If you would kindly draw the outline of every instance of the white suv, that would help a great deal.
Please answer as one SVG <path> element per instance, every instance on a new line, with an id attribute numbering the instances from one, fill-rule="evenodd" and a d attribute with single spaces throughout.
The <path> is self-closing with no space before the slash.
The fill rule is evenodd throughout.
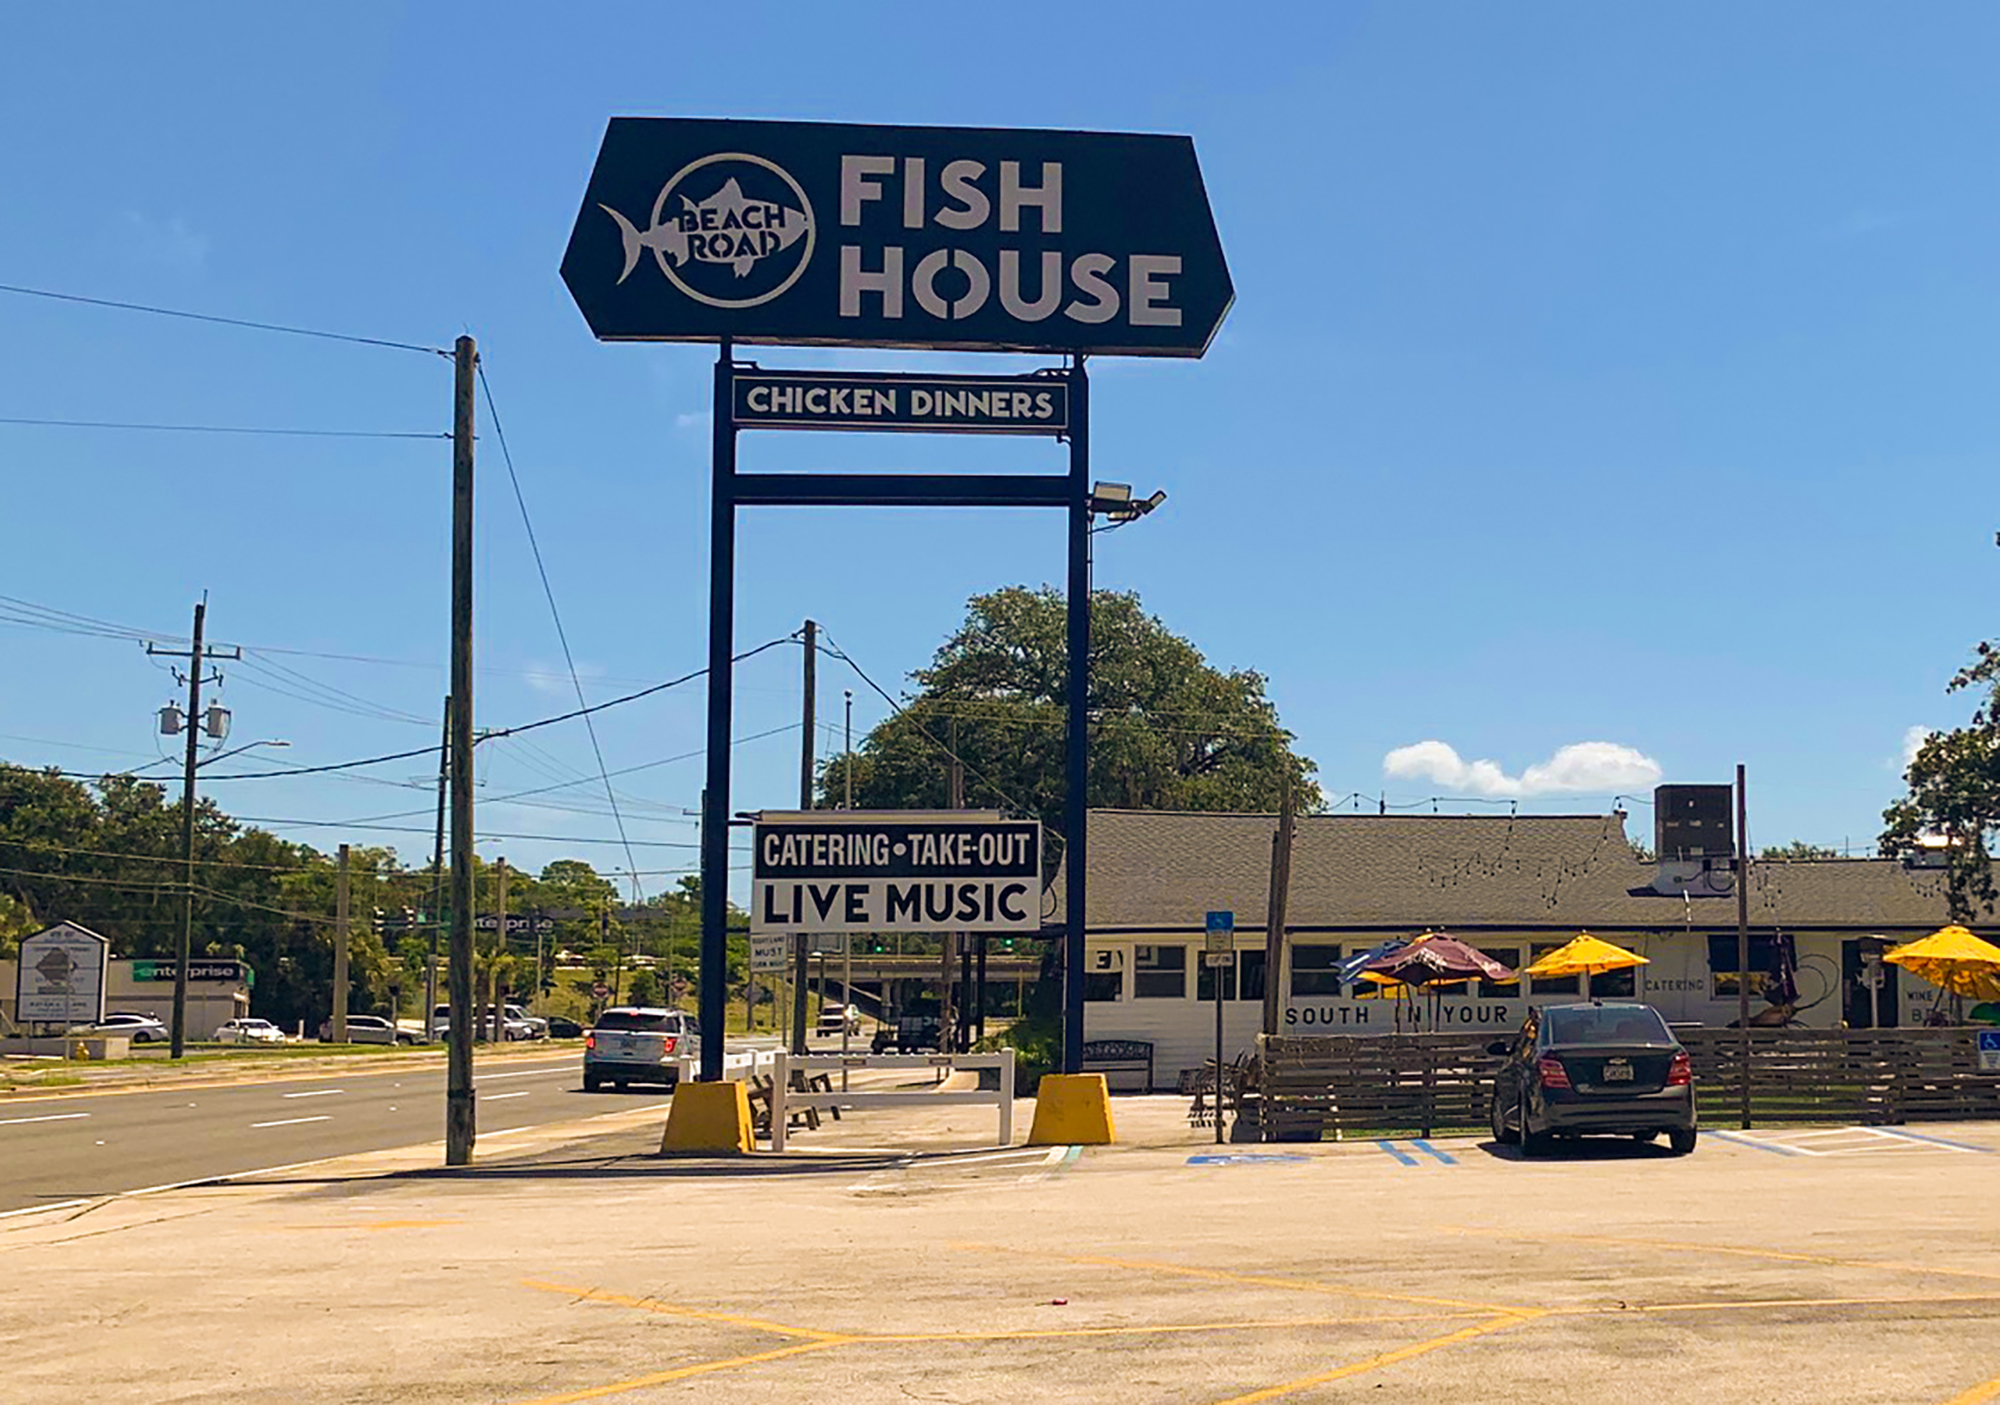
<path id="1" fill-rule="evenodd" d="M 684 1061 L 699 1059 L 700 1041 L 692 1021 L 683 1012 L 652 1007 L 618 1007 L 604 1011 L 585 1036 L 583 1090 L 596 1092 L 605 1082 L 620 1090 L 628 1083 L 663 1084 L 670 1088 L 677 1087 Z"/>

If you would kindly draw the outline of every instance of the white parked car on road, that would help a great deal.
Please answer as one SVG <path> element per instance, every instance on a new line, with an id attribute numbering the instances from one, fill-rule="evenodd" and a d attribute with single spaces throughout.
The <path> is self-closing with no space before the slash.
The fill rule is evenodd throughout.
<path id="1" fill-rule="evenodd" d="M 242 1017 L 228 1020 L 215 1031 L 213 1038 L 217 1043 L 282 1043 L 286 1040 L 282 1030 L 267 1020 L 253 1017 Z"/>
<path id="2" fill-rule="evenodd" d="M 70 1031 L 73 1036 L 126 1036 L 138 1043 L 170 1041 L 170 1031 L 164 1022 L 154 1016 L 133 1012 L 108 1013 L 100 1022 L 92 1025 L 80 1026 Z"/>
<path id="3" fill-rule="evenodd" d="M 351 1014 L 346 1017 L 347 1042 L 354 1044 L 413 1045 L 419 1042 L 419 1036 L 414 1032 L 393 1025 L 384 1017 L 361 1014 Z M 332 1028 L 330 1019 L 321 1022 L 320 1037 L 322 1042 L 332 1042 Z"/>

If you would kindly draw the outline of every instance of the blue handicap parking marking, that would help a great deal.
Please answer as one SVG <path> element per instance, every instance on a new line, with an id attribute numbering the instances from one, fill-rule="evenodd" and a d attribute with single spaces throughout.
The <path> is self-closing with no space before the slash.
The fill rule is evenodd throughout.
<path id="1" fill-rule="evenodd" d="M 1418 1150 L 1446 1165 L 1458 1165 L 1456 1158 L 1434 1147 L 1426 1139 L 1415 1139 L 1410 1143 Z"/>
<path id="2" fill-rule="evenodd" d="M 1419 1164 L 1416 1159 L 1401 1150 L 1391 1140 L 1378 1140 L 1375 1145 L 1382 1151 L 1404 1166 L 1415 1166 Z"/>
<path id="3" fill-rule="evenodd" d="M 1233 1165 L 1303 1163 L 1311 1160 L 1307 1155 L 1288 1153 L 1228 1153 L 1196 1155 L 1187 1158 L 1187 1165 Z"/>

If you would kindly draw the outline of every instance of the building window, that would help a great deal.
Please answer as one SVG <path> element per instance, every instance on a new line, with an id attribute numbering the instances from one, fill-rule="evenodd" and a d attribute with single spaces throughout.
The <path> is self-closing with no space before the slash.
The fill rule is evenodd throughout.
<path id="1" fill-rule="evenodd" d="M 1712 998 L 1735 998 L 1738 994 L 1736 934 L 1710 935 L 1708 939 L 1708 963 L 1712 978 Z M 1753 996 L 1762 995 L 1776 963 L 1772 936 L 1752 933 L 1749 937 L 1748 989 Z"/>
<path id="2" fill-rule="evenodd" d="M 1122 999 L 1122 972 L 1117 971 L 1105 972 L 1090 971 L 1084 975 L 1083 1000 L 1087 1003 L 1112 1003 Z"/>
<path id="3" fill-rule="evenodd" d="M 1533 992 L 1536 996 L 1551 995 L 1580 995 L 1580 979 L 1575 976 L 1563 977 L 1532 977 Z M 1564 943 L 1536 943 L 1530 947 L 1531 963 L 1558 949 Z"/>
<path id="4" fill-rule="evenodd" d="M 1262 950 L 1246 950 L 1237 952 L 1238 988 L 1236 997 L 1240 1000 L 1261 1002 L 1265 996 L 1265 981 L 1267 965 L 1267 953 Z"/>
<path id="5" fill-rule="evenodd" d="M 1517 999 L 1523 994 L 1521 983 L 1518 978 L 1512 981 L 1498 982 L 1482 979 L 1477 984 L 1477 995 L 1483 999 Z M 1490 957 L 1518 973 L 1521 953 L 1519 948 L 1480 948 Z"/>
<path id="6" fill-rule="evenodd" d="M 1135 947 L 1134 970 L 1134 999 L 1179 999 L 1185 997 L 1188 948 L 1184 945 L 1139 946 Z"/>
<path id="7" fill-rule="evenodd" d="M 1610 998 L 1631 998 L 1636 996 L 1636 968 L 1626 968 L 1617 971 L 1595 974 L 1590 978 L 1590 992 L 1593 997 Z"/>
<path id="8" fill-rule="evenodd" d="M 1290 992 L 1294 996 L 1338 996 L 1343 993 L 1338 971 L 1342 947 L 1338 945 L 1299 944 L 1292 947 L 1291 958 L 1292 983 Z"/>
<path id="9" fill-rule="evenodd" d="M 1236 999 L 1236 969 L 1234 965 L 1218 968 L 1207 965 L 1204 952 L 1203 962 L 1197 971 L 1197 1000 L 1207 1002 L 1216 999 L 1216 978 L 1219 972 L 1222 982 L 1223 999 L 1227 1000 Z"/>

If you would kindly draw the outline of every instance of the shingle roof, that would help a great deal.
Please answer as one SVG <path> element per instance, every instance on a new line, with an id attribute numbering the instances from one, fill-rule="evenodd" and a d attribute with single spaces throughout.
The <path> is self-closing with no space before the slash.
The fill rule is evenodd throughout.
<path id="1" fill-rule="evenodd" d="M 1548 928 L 1659 929 L 1692 920 L 1704 927 L 1735 923 L 1735 898 L 1662 896 L 1651 890 L 1655 869 L 1632 855 L 1620 813 L 1605 815 L 1343 815 L 1299 817 L 1296 824 L 1287 926 L 1294 929 Z M 1199 930 L 1209 909 L 1231 909 L 1239 928 L 1259 928 L 1265 921 L 1275 815 L 1097 811 L 1091 815 L 1088 914 L 1090 930 Z M 1946 922 L 1944 875 L 1883 859 L 1753 863 L 1749 915 L 1756 926 L 1928 929 Z M 1060 920 L 1061 878 L 1054 891 Z"/>

